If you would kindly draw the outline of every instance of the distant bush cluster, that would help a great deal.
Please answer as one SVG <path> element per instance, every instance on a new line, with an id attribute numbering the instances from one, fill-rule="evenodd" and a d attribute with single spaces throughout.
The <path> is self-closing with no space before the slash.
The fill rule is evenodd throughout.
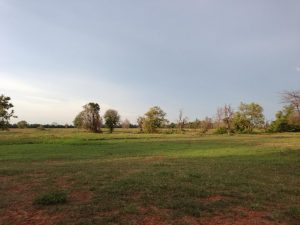
<path id="1" fill-rule="evenodd" d="M 9 122 L 10 118 L 15 117 L 10 97 L 0 95 L 0 129 L 4 130 L 10 127 L 27 128 L 70 128 L 74 127 L 86 129 L 92 132 L 101 132 L 102 127 L 108 128 L 111 133 L 117 128 L 121 127 L 126 129 L 139 127 L 140 132 L 149 133 L 153 133 L 157 132 L 162 128 L 170 128 L 173 133 L 174 128 L 178 132 L 185 132 L 186 129 L 194 129 L 201 133 L 207 133 L 209 130 L 214 129 L 214 133 L 219 134 L 246 133 L 253 133 L 257 131 L 270 132 L 300 132 L 300 91 L 290 91 L 282 93 L 282 102 L 285 104 L 282 110 L 276 113 L 276 119 L 270 123 L 266 121 L 263 112 L 263 107 L 256 103 L 241 103 L 236 111 L 228 104 L 218 108 L 214 118 L 207 117 L 202 120 L 197 119 L 193 121 L 189 121 L 187 117 L 184 117 L 182 109 L 179 112 L 178 121 L 170 123 L 166 118 L 166 113 L 158 106 L 151 107 L 143 116 L 139 116 L 137 120 L 137 124 L 131 124 L 128 119 L 122 120 L 117 110 L 111 109 L 107 110 L 101 118 L 100 113 L 100 107 L 98 103 L 91 102 L 83 106 L 83 110 L 77 115 L 73 121 L 74 125 L 60 125 L 56 123 L 43 125 L 37 124 L 28 124 L 25 120 L 20 121 L 16 124 L 11 125 Z"/>

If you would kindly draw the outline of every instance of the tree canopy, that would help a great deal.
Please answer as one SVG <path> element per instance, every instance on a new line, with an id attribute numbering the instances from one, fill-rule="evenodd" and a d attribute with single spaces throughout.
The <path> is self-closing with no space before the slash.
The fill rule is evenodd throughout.
<path id="1" fill-rule="evenodd" d="M 5 130 L 8 129 L 9 125 L 10 118 L 13 117 L 17 118 L 16 117 L 14 114 L 14 110 L 11 109 L 14 107 L 12 103 L 10 102 L 11 98 L 2 94 L 1 96 L 0 94 L 0 128 L 1 130 Z"/>
<path id="2" fill-rule="evenodd" d="M 110 133 L 112 133 L 115 127 L 119 124 L 120 120 L 120 116 L 116 110 L 110 109 L 106 111 L 104 115 L 105 123 L 105 124 L 109 129 Z"/>
<path id="3" fill-rule="evenodd" d="M 242 102 L 239 107 L 239 111 L 234 114 L 234 116 L 233 121 L 235 130 L 239 132 L 244 132 L 249 133 L 253 132 L 253 129 L 263 125 L 265 120 L 264 118 L 263 111 L 263 107 L 258 104 L 253 102 L 248 104 Z"/>
<path id="4" fill-rule="evenodd" d="M 79 113 L 75 118 L 73 122 L 75 127 L 87 129 L 93 132 L 100 132 L 101 130 L 101 126 L 100 107 L 98 103 L 96 103 L 91 102 L 83 106 L 83 108 L 84 110 Z"/>
<path id="5" fill-rule="evenodd" d="M 168 123 L 168 120 L 164 117 L 166 117 L 166 113 L 159 107 L 157 106 L 153 106 L 155 107 L 152 107 L 146 112 L 144 117 L 140 118 L 141 122 L 140 120 L 141 125 L 142 123 L 143 131 L 150 133 L 158 132 L 157 131 L 157 129 L 162 127 Z"/>

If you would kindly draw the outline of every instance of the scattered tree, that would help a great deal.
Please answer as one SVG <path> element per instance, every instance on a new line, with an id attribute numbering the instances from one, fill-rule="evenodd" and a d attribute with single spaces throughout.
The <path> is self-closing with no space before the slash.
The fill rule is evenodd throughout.
<path id="1" fill-rule="evenodd" d="M 183 116 L 183 111 L 182 108 L 179 112 L 178 120 L 177 122 L 177 126 L 180 132 L 181 132 L 183 131 L 186 124 L 187 124 L 188 118 Z"/>
<path id="2" fill-rule="evenodd" d="M 143 126 L 144 118 L 140 116 L 137 118 L 137 122 L 139 129 L 140 127 L 140 132 L 144 131 L 143 130 Z"/>
<path id="3" fill-rule="evenodd" d="M 295 108 L 290 105 L 289 106 L 285 106 L 282 110 L 276 113 L 276 118 L 271 124 L 269 128 L 269 131 L 272 132 L 293 132 L 300 131 L 300 118 L 296 116 L 300 114 L 296 113 L 295 112 Z"/>
<path id="4" fill-rule="evenodd" d="M 7 96 L 1 95 L 0 98 L 0 128 L 1 130 L 5 130 L 8 129 L 9 125 L 9 122 L 11 117 L 16 118 L 16 116 L 14 116 L 14 110 L 10 109 L 14 107 L 12 103 L 10 102 L 11 98 Z"/>
<path id="5" fill-rule="evenodd" d="M 130 128 L 130 121 L 127 119 L 125 119 L 122 123 L 122 128 L 126 129 Z"/>
<path id="6" fill-rule="evenodd" d="M 232 124 L 233 120 L 234 112 L 231 106 L 225 104 L 223 108 L 223 121 L 228 134 L 230 134 L 232 131 Z"/>
<path id="7" fill-rule="evenodd" d="M 203 133 L 207 133 L 209 129 L 212 129 L 213 127 L 213 123 L 211 118 L 207 117 L 203 120 L 199 122 L 201 123 L 200 124 L 201 132 Z"/>
<path id="8" fill-rule="evenodd" d="M 101 118 L 99 112 L 100 114 L 100 106 L 96 103 L 92 103 L 92 102 L 83 106 L 84 110 L 77 115 L 74 120 L 74 126 L 78 128 L 82 128 L 87 129 L 93 132 L 100 132 L 101 130 Z"/>
<path id="9" fill-rule="evenodd" d="M 142 120 L 143 131 L 150 133 L 158 132 L 157 131 L 157 129 L 162 127 L 168 123 L 168 120 L 165 119 L 166 114 L 160 107 L 156 106 L 151 108 L 150 107 L 149 111 L 145 113 L 145 116 Z"/>
<path id="10" fill-rule="evenodd" d="M 296 109 L 294 110 L 300 114 L 300 90 L 296 91 L 286 91 L 283 93 L 282 94 L 282 102 L 287 104 L 293 108 Z"/>
<path id="11" fill-rule="evenodd" d="M 263 109 L 259 104 L 255 103 L 245 104 L 247 103 L 241 103 L 239 107 L 239 111 L 234 114 L 234 118 L 233 119 L 234 123 L 234 127 L 237 132 L 239 132 L 244 133 L 242 132 L 252 133 L 254 128 L 260 128 L 264 126 L 265 121 L 263 113 Z"/>
<path id="12" fill-rule="evenodd" d="M 28 123 L 24 120 L 20 121 L 17 123 L 18 128 L 19 128 L 23 129 L 28 127 Z"/>
<path id="13" fill-rule="evenodd" d="M 83 128 L 83 116 L 84 112 L 83 111 L 79 113 L 75 118 L 73 122 L 74 126 L 77 128 Z"/>
<path id="14" fill-rule="evenodd" d="M 223 121 L 224 117 L 223 119 L 224 112 L 223 114 L 223 109 L 222 107 L 218 107 L 217 110 L 215 119 L 216 127 L 219 128 L 222 126 Z"/>
<path id="15" fill-rule="evenodd" d="M 110 133 L 112 133 L 115 127 L 119 124 L 120 120 L 120 116 L 116 110 L 110 109 L 108 110 L 107 110 L 104 116 L 106 126 L 109 128 Z"/>
<path id="16" fill-rule="evenodd" d="M 195 121 L 190 122 L 188 123 L 188 127 L 193 129 L 197 129 L 201 128 L 201 120 L 200 120 L 196 118 Z"/>

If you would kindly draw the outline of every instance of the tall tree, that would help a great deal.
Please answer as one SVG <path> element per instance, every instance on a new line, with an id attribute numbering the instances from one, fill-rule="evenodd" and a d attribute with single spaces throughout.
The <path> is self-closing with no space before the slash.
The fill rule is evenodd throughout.
<path id="1" fill-rule="evenodd" d="M 101 130 L 101 122 L 100 111 L 100 107 L 98 103 L 93 103 L 91 102 L 83 106 L 83 108 L 84 110 L 77 115 L 74 120 L 74 125 L 79 128 L 82 128 L 87 129 L 93 132 L 100 132 Z"/>
<path id="2" fill-rule="evenodd" d="M 112 133 L 115 127 L 119 124 L 120 120 L 120 116 L 116 110 L 110 109 L 106 111 L 104 115 L 105 123 L 106 125 L 109 129 L 110 133 Z"/>
<path id="3" fill-rule="evenodd" d="M 127 119 L 125 119 L 122 123 L 122 128 L 126 129 L 130 128 L 130 121 Z"/>
<path id="4" fill-rule="evenodd" d="M 293 132 L 300 131 L 300 119 L 295 112 L 295 110 L 293 107 L 289 106 L 285 106 L 282 110 L 276 113 L 276 119 L 273 121 L 272 122 L 269 128 L 269 131 L 274 132 Z"/>
<path id="5" fill-rule="evenodd" d="M 217 128 L 220 128 L 222 124 L 223 120 L 224 112 L 223 114 L 223 109 L 222 107 L 218 107 L 217 110 L 215 118 L 215 121 Z"/>
<path id="6" fill-rule="evenodd" d="M 180 111 L 179 109 L 179 114 L 177 124 L 177 126 L 179 130 L 180 131 L 182 132 L 188 120 L 188 118 L 186 117 L 184 117 L 182 108 Z"/>
<path id="7" fill-rule="evenodd" d="M 292 107 L 299 113 L 300 113 L 300 90 L 296 91 L 287 91 L 283 92 L 281 98 L 282 96 L 282 102 L 287 104 Z"/>
<path id="8" fill-rule="evenodd" d="M 24 128 L 28 127 L 28 123 L 24 120 L 20 121 L 17 123 L 18 128 L 24 129 Z"/>
<path id="9" fill-rule="evenodd" d="M 239 107 L 239 111 L 234 115 L 234 122 L 236 131 L 252 133 L 254 128 L 258 128 L 264 125 L 265 119 L 264 120 L 263 110 L 262 106 L 256 103 L 251 103 L 247 104 L 242 102 Z"/>
<path id="10" fill-rule="evenodd" d="M 269 130 L 273 132 L 293 132 L 300 131 L 300 90 L 298 91 L 289 91 L 283 92 L 281 96 L 282 102 L 286 104 L 281 111 L 277 112 L 276 117 L 276 118 L 271 124 Z"/>
<path id="11" fill-rule="evenodd" d="M 73 121 L 74 126 L 77 128 L 83 128 L 83 115 L 84 111 L 81 112 L 77 115 Z"/>
<path id="12" fill-rule="evenodd" d="M 149 133 L 152 133 L 157 132 L 157 129 L 162 127 L 168 123 L 168 120 L 165 118 L 166 114 L 160 107 L 156 106 L 151 108 L 150 108 L 148 112 L 145 113 L 145 117 L 143 119 L 143 130 Z"/>
<path id="13" fill-rule="evenodd" d="M 1 130 L 5 130 L 8 129 L 9 125 L 10 118 L 16 118 L 16 116 L 14 114 L 14 110 L 10 109 L 14 107 L 12 103 L 10 102 L 11 98 L 2 94 L 0 97 L 0 128 Z"/>
<path id="14" fill-rule="evenodd" d="M 231 106 L 225 104 L 223 108 L 223 121 L 225 125 L 228 135 L 229 134 L 232 132 L 232 124 L 233 120 L 234 112 Z"/>

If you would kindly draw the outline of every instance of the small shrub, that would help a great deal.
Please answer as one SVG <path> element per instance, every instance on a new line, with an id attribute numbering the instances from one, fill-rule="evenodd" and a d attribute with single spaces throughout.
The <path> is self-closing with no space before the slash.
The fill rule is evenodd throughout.
<path id="1" fill-rule="evenodd" d="M 37 197 L 34 202 L 34 204 L 43 205 L 48 205 L 61 204 L 66 202 L 67 200 L 67 193 L 64 191 L 52 191 L 54 192 L 50 192 Z"/>
<path id="2" fill-rule="evenodd" d="M 44 126 L 42 125 L 41 125 L 37 127 L 37 129 L 42 131 L 46 130 Z"/>
<path id="3" fill-rule="evenodd" d="M 224 127 L 218 127 L 220 128 L 216 129 L 214 133 L 217 134 L 226 134 L 227 133 L 227 129 Z"/>
<path id="4" fill-rule="evenodd" d="M 125 213 L 128 213 L 133 214 L 138 213 L 138 209 L 137 209 L 136 205 L 132 204 L 129 204 L 123 207 L 125 208 L 123 209 Z"/>
<path id="5" fill-rule="evenodd" d="M 290 207 L 287 212 L 288 216 L 290 216 L 290 217 L 299 221 L 300 219 L 300 207 Z"/>

